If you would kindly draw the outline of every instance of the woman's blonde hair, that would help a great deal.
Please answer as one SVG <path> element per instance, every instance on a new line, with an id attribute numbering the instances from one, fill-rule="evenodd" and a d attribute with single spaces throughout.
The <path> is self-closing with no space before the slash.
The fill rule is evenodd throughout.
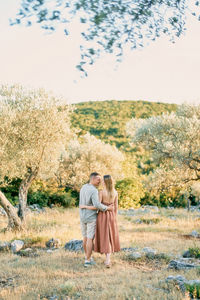
<path id="1" fill-rule="evenodd" d="M 109 203 L 110 201 L 111 203 L 114 199 L 115 193 L 114 183 L 113 178 L 109 175 L 104 175 L 103 178 L 105 185 L 108 196 Z"/>

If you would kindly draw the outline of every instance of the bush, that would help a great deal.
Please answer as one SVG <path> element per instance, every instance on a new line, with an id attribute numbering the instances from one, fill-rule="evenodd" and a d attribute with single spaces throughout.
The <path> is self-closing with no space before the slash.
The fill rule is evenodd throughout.
<path id="1" fill-rule="evenodd" d="M 16 205 L 18 202 L 18 198 L 19 188 L 21 181 L 20 179 L 14 179 L 10 181 L 8 178 L 5 178 L 5 183 L 6 181 L 7 185 L 3 187 L 1 187 L 2 192 L 4 193 L 7 198 L 11 203 L 12 205 Z"/>
<path id="2" fill-rule="evenodd" d="M 136 180 L 133 178 L 126 178 L 124 179 L 116 182 L 116 190 L 118 191 L 119 199 L 119 207 L 123 208 L 127 208 L 125 209 L 132 207 L 136 208 L 137 207 L 140 205 L 140 200 L 143 195 L 143 191 L 142 188 L 141 183 Z"/>
<path id="3" fill-rule="evenodd" d="M 185 285 L 186 289 L 190 294 L 191 297 L 195 299 L 200 299 L 200 284 L 196 283 L 192 284 L 188 284 L 186 283 Z"/>
<path id="4" fill-rule="evenodd" d="M 61 206 L 66 207 L 70 207 L 75 206 L 75 200 L 77 200 L 73 197 L 71 192 L 70 191 L 68 192 L 59 192 L 51 194 L 49 200 L 49 205 L 54 204 L 54 205 L 58 205 L 59 204 Z"/>
<path id="5" fill-rule="evenodd" d="M 27 198 L 28 205 L 37 204 L 42 207 L 44 207 L 48 206 L 49 202 L 49 196 L 48 192 L 44 191 L 43 192 L 39 190 L 28 194 L 28 200 Z"/>
<path id="6" fill-rule="evenodd" d="M 189 248 L 190 256 L 196 258 L 200 258 L 200 248 L 198 247 L 192 247 L 194 248 Z"/>
<path id="7" fill-rule="evenodd" d="M 177 194 L 173 196 L 168 193 L 161 192 L 158 196 L 152 195 L 150 193 L 146 192 L 144 197 L 142 198 L 141 199 L 140 204 L 143 205 L 151 205 L 161 207 L 170 207 L 168 206 L 180 208 L 181 207 L 187 207 L 187 201 L 186 201 L 184 196 L 177 193 Z"/>
<path id="8" fill-rule="evenodd" d="M 65 190 L 67 193 L 71 193 L 71 195 L 75 202 L 75 206 L 79 206 L 79 192 L 75 190 L 74 190 L 70 187 L 67 186 L 65 189 Z"/>
<path id="9" fill-rule="evenodd" d="M 37 204 L 41 206 L 41 207 L 45 206 L 49 206 L 53 204 L 65 207 L 71 207 L 75 205 L 76 199 L 74 195 L 72 195 L 71 191 L 66 192 L 62 190 L 60 191 L 53 192 L 49 191 L 43 191 L 39 190 L 28 194 L 28 203 L 29 205 L 33 204 Z"/>

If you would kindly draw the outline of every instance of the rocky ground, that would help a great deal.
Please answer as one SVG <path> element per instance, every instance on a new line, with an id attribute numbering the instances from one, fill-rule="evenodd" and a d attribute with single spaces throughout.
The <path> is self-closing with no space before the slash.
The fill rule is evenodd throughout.
<path id="1" fill-rule="evenodd" d="M 121 252 L 114 255 L 111 270 L 106 270 L 103 264 L 103 257 L 98 254 L 94 254 L 97 265 L 86 271 L 83 266 L 84 261 L 77 209 L 68 210 L 60 209 L 46 209 L 34 208 L 30 211 L 27 223 L 27 232 L 19 234 L 5 233 L 0 235 L 0 299 L 134 299 L 200 299 L 200 209 L 195 209 L 188 213 L 186 209 L 161 209 L 146 206 L 139 209 L 120 210 L 118 219 L 121 242 Z M 5 224 L 6 216 L 0 217 L 1 227 Z"/>

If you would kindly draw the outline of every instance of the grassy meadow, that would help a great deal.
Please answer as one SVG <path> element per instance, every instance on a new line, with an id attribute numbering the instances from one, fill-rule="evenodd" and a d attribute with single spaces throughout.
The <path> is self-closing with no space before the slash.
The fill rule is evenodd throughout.
<path id="1" fill-rule="evenodd" d="M 180 274 L 188 279 L 198 279 L 200 275 L 200 270 L 196 269 L 185 271 L 178 271 L 167 269 L 170 258 L 181 254 L 190 247 L 200 247 L 200 241 L 194 238 L 188 238 L 187 234 L 200 227 L 200 217 L 198 212 L 188 212 L 182 209 L 167 210 L 163 208 L 157 212 L 135 216 L 119 215 L 118 220 L 120 235 L 121 247 L 137 247 L 139 250 L 144 247 L 150 247 L 156 249 L 158 253 L 167 254 L 163 258 L 151 259 L 141 259 L 137 261 L 131 261 L 128 257 L 126 252 L 122 251 L 112 256 L 112 265 L 110 269 L 106 269 L 104 265 L 104 257 L 98 254 L 93 254 L 98 265 L 86 270 L 83 265 L 84 259 L 83 253 L 69 252 L 63 249 L 64 244 L 71 239 L 81 239 L 78 208 L 68 209 L 56 208 L 46 209 L 45 213 L 29 215 L 27 221 L 27 231 L 20 233 L 0 232 L 0 241 L 9 241 L 22 238 L 25 242 L 25 248 L 29 247 L 34 248 L 37 256 L 25 257 L 10 253 L 0 252 L 0 299 L 18 300 L 37 299 L 129 299 L 176 300 L 189 299 L 189 295 L 183 295 L 178 287 L 173 284 L 169 285 L 165 282 L 166 276 Z M 62 243 L 61 249 L 51 252 L 46 252 L 45 244 L 51 237 L 60 239 Z M 0 230 L 6 226 L 6 217 L 0 217 Z M 141 224 L 136 223 L 138 218 L 143 219 Z M 154 224 L 148 221 L 154 220 Z"/>

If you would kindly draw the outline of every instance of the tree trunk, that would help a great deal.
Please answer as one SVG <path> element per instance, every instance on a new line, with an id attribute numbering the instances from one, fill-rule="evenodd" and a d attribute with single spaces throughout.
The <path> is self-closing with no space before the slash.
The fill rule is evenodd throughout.
<path id="1" fill-rule="evenodd" d="M 25 179 L 23 180 L 22 181 L 19 188 L 19 204 L 18 215 L 23 223 L 24 222 L 25 222 L 26 215 L 27 199 L 28 191 L 30 187 L 32 182 L 35 178 L 36 174 L 38 170 L 37 168 L 35 171 L 36 172 L 31 172 L 29 168 L 29 173 Z"/>
<path id="2" fill-rule="evenodd" d="M 25 223 L 26 212 L 27 200 L 28 188 L 26 184 L 22 181 L 21 185 L 20 183 L 19 192 L 19 204 L 18 215 L 23 223 L 24 221 Z"/>
<path id="3" fill-rule="evenodd" d="M 190 199 L 189 195 L 186 195 L 187 205 L 187 209 L 189 213 L 190 209 L 190 203 L 191 205 L 190 200 Z"/>
<path id="4" fill-rule="evenodd" d="M 23 228 L 20 218 L 19 218 L 15 209 L 11 203 L 8 200 L 2 192 L 0 190 L 0 204 L 3 208 L 7 214 L 8 218 L 8 225 L 7 230 L 22 230 Z"/>

